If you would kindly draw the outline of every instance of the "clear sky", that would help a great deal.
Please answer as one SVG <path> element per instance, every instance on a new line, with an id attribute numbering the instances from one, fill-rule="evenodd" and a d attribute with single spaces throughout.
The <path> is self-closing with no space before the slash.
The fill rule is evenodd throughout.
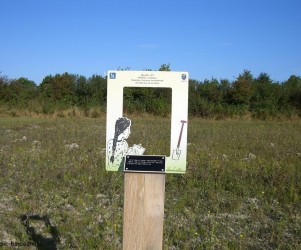
<path id="1" fill-rule="evenodd" d="M 0 0 L 0 73 L 11 78 L 25 77 L 39 84 L 46 75 L 66 72 L 90 77 L 94 74 L 104 75 L 107 70 L 130 67 L 131 70 L 158 69 L 163 64 L 169 64 L 173 71 L 188 71 L 191 78 L 201 81 L 212 78 L 233 80 L 245 69 L 249 69 L 255 78 L 262 72 L 268 73 L 273 81 L 286 81 L 292 73 L 301 77 L 301 0 L 161 0 L 19 0 Z"/>

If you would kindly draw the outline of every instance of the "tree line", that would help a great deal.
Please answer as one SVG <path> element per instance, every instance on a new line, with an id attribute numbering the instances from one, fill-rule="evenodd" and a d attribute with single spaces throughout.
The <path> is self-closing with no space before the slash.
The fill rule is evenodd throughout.
<path id="1" fill-rule="evenodd" d="M 193 79 L 189 80 L 189 114 L 193 116 L 223 118 L 250 114 L 255 118 L 263 118 L 282 116 L 301 116 L 301 77 L 294 75 L 290 76 L 288 80 L 283 82 L 274 82 L 267 73 L 261 73 L 255 78 L 249 70 L 245 70 L 232 81 L 225 79 L 207 79 L 200 81 Z M 49 114 L 57 111 L 76 107 L 84 110 L 88 110 L 96 107 L 105 112 L 106 106 L 106 102 L 107 80 L 106 76 L 94 75 L 88 78 L 81 75 L 73 74 L 67 73 L 46 76 L 39 85 L 32 81 L 24 77 L 16 79 L 11 79 L 6 76 L 0 74 L 0 106 L 9 109 L 25 109 L 32 112 Z M 128 113 L 148 113 L 167 117 L 170 113 L 171 97 L 171 90 L 167 89 L 149 88 L 126 88 L 124 91 L 124 111 Z M 162 64 L 159 70 L 170 71 L 169 64 Z"/>

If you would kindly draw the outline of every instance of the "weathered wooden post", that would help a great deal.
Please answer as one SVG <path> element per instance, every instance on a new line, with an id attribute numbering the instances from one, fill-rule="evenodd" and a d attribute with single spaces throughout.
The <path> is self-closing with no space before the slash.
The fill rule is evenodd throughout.
<path id="1" fill-rule="evenodd" d="M 155 174 L 133 173 L 125 173 L 124 180 L 124 202 L 123 247 L 124 250 L 142 249 L 162 249 L 163 235 L 164 207 L 165 181 L 165 174 Z"/>
<path id="2" fill-rule="evenodd" d="M 123 249 L 126 250 L 162 249 L 163 241 L 164 203 L 165 189 L 165 179 L 166 173 L 186 173 L 187 139 L 188 96 L 188 72 L 130 71 L 108 71 L 107 99 L 106 168 L 109 171 L 124 170 L 124 203 L 123 236 Z M 170 156 L 160 155 L 143 155 L 146 149 L 140 144 L 128 145 L 127 140 L 131 132 L 131 120 L 123 116 L 123 87 L 139 87 L 172 88 L 170 152 Z M 132 133 L 135 133 L 134 128 Z"/>

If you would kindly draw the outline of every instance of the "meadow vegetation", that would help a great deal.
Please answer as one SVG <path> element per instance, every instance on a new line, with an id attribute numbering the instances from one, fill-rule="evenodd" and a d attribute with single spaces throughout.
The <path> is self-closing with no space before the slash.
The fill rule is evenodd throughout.
<path id="1" fill-rule="evenodd" d="M 188 146 L 187 173 L 183 175 L 172 174 L 166 175 L 164 234 L 163 249 L 301 249 L 301 123 L 299 119 L 288 121 L 267 121 L 240 119 L 231 119 L 215 120 L 196 118 L 190 118 L 188 125 Z M 99 110 L 95 118 L 72 115 L 71 111 L 55 117 L 0 117 L 0 124 L 0 243 L 34 243 L 40 246 L 61 249 L 122 249 L 123 189 L 123 174 L 119 172 L 105 172 L 105 117 Z M 135 140 L 152 138 L 152 142 L 146 146 L 148 155 L 167 150 L 169 137 L 161 127 L 170 127 L 170 119 L 148 115 L 139 116 L 132 115 L 132 131 L 131 138 Z"/>

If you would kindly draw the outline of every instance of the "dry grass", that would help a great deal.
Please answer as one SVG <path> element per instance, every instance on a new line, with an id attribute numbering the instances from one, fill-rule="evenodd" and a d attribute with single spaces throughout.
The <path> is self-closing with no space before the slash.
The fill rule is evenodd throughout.
<path id="1" fill-rule="evenodd" d="M 164 249 L 301 249 L 301 124 L 299 120 L 286 122 L 237 120 L 215 121 L 196 119 L 190 119 L 189 124 L 189 137 L 187 174 L 183 175 L 167 175 L 166 187 L 164 233 Z M 0 188 L 0 242 L 33 243 L 48 246 L 55 246 L 60 249 L 68 249 L 72 247 L 83 249 L 121 249 L 122 241 L 123 179 L 122 173 L 105 172 L 105 117 L 99 115 L 97 119 L 70 117 L 65 112 L 63 118 L 21 117 L 0 119 Z M 162 126 L 169 127 L 169 119 L 144 116 L 134 116 L 131 138 L 137 139 L 148 131 L 145 127 L 152 128 L 153 144 L 159 141 L 158 145 L 154 145 L 154 150 L 165 150 L 166 144 L 164 133 L 160 135 Z M 150 135 L 144 134 L 145 138 L 150 138 Z"/>
<path id="2" fill-rule="evenodd" d="M 49 112 L 43 112 L 43 110 L 38 110 L 32 111 L 34 110 L 21 109 L 2 107 L 0 107 L 0 117 L 4 118 L 9 117 L 18 117 L 22 118 L 26 117 L 31 118 L 78 118 L 99 118 L 105 116 L 103 109 L 95 107 L 91 108 L 81 109 L 77 107 L 67 109 L 57 110 Z"/>

